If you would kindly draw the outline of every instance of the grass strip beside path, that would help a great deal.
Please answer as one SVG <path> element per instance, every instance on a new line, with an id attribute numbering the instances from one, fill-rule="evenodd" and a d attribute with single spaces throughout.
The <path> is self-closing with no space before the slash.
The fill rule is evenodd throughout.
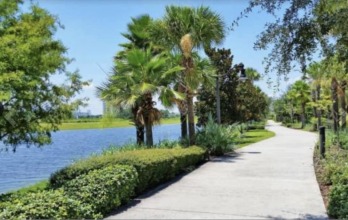
<path id="1" fill-rule="evenodd" d="M 243 137 L 237 139 L 236 149 L 241 148 L 254 143 L 270 138 L 275 136 L 275 133 L 267 130 L 262 129 L 258 129 L 256 130 L 250 130 L 244 133 Z"/>
<path id="2" fill-rule="evenodd" d="M 60 130 L 69 130 L 90 129 L 97 129 L 110 128 L 125 127 L 129 127 L 133 126 L 129 120 L 127 119 L 119 119 L 119 118 L 111 121 L 107 121 L 103 122 L 102 120 L 98 121 L 86 122 L 76 122 L 62 123 L 59 127 Z M 161 120 L 161 124 L 179 124 L 181 120 L 177 117 L 175 118 L 169 118 L 163 119 Z"/>

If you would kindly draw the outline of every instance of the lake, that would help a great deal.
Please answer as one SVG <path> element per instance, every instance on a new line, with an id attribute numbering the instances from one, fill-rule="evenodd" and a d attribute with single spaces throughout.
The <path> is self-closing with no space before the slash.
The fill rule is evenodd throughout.
<path id="1" fill-rule="evenodd" d="M 41 180 L 49 178 L 50 174 L 78 159 L 84 158 L 94 153 L 99 153 L 105 148 L 111 145 L 122 145 L 131 142 L 135 142 L 135 127 L 127 127 L 125 128 L 97 129 L 79 130 L 69 130 L 52 133 L 52 139 L 53 143 L 42 148 L 21 146 L 18 147 L 16 153 L 11 152 L 0 152 L 0 193 L 2 193 L 33 184 Z M 153 132 L 155 142 L 162 140 L 177 140 L 181 133 L 179 124 L 163 125 L 155 126 Z"/>

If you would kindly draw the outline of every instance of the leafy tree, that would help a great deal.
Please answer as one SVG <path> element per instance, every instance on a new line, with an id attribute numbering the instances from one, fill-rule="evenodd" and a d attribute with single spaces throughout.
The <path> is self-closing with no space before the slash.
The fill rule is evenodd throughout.
<path id="1" fill-rule="evenodd" d="M 260 120 L 266 116 L 268 110 L 269 102 L 267 95 L 258 87 L 254 85 L 250 80 L 247 80 L 238 84 L 237 91 L 237 99 L 236 103 L 237 109 L 237 115 L 238 121 L 242 122 L 246 122 L 252 120 Z"/>
<path id="2" fill-rule="evenodd" d="M 214 65 L 218 65 L 216 70 L 226 74 L 221 75 L 221 84 L 219 92 L 221 100 L 221 122 L 224 124 L 231 124 L 237 122 L 244 122 L 250 120 L 258 120 L 262 118 L 268 108 L 268 98 L 260 89 L 254 86 L 251 80 L 247 80 L 244 82 L 239 81 L 237 75 L 238 68 L 236 65 L 232 68 L 231 66 L 232 62 L 232 57 L 230 51 L 222 49 L 212 52 L 217 54 L 210 56 Z M 210 87 L 202 86 L 198 93 L 198 101 L 196 104 L 196 110 L 198 117 L 198 125 L 201 126 L 206 124 L 210 113 L 215 114 L 217 110 L 216 105 L 216 91 Z"/>
<path id="3" fill-rule="evenodd" d="M 348 5 L 347 1 L 324 0 L 251 0 L 249 5 L 235 21 L 232 26 L 238 23 L 239 19 L 243 18 L 255 8 L 259 7 L 271 14 L 275 16 L 275 22 L 266 23 L 265 29 L 259 36 L 255 44 L 255 49 L 265 49 L 272 45 L 271 51 L 266 60 L 266 72 L 273 70 L 277 72 L 278 76 L 285 75 L 294 67 L 293 62 L 299 63 L 303 72 L 305 72 L 306 66 L 306 62 L 311 60 L 315 52 L 319 49 L 328 57 L 338 54 L 340 61 L 345 63 L 348 68 L 347 56 L 348 58 L 347 49 L 348 43 L 347 39 L 348 33 L 346 22 L 348 18 Z M 277 12 L 281 9 L 287 7 L 282 16 L 277 16 Z"/>
<path id="4" fill-rule="evenodd" d="M 234 82 L 236 86 L 229 86 L 234 91 L 229 91 L 232 93 L 235 91 L 237 83 L 236 77 L 237 77 L 236 73 L 232 74 L 234 71 L 232 68 L 233 55 L 231 55 L 231 51 L 226 49 L 220 49 L 212 48 L 210 49 L 206 49 L 206 52 L 210 59 L 216 70 L 215 98 L 216 102 L 216 119 L 218 124 L 221 124 L 221 98 L 220 94 L 221 86 L 230 82 Z M 200 98 L 203 102 L 204 98 L 205 100 L 204 96 L 210 96 L 209 91 L 207 94 L 207 87 L 203 86 L 200 90 Z M 200 120 L 199 125 L 202 121 L 206 121 L 208 115 L 200 115 Z M 203 107 L 205 108 L 204 104 L 200 103 L 197 107 L 199 113 Z M 230 78 L 227 77 L 230 76 Z"/>
<path id="5" fill-rule="evenodd" d="M 12 145 L 14 151 L 16 146 L 23 143 L 29 145 L 33 144 L 39 146 L 50 143 L 51 139 L 51 131 L 57 131 L 59 125 L 65 117 L 69 115 L 78 105 L 82 104 L 82 100 L 71 101 L 75 94 L 80 91 L 87 82 L 81 81 L 81 78 L 77 72 L 71 73 L 67 72 L 65 68 L 71 61 L 66 55 L 67 50 L 60 41 L 54 39 L 54 33 L 58 27 L 56 18 L 43 9 L 35 5 L 31 6 L 29 11 L 25 13 L 20 12 L 19 7 L 22 1 L 4 0 L 0 0 L 0 7 L 0 117 L 0 140 L 7 146 Z M 67 80 L 64 85 L 58 85 L 51 81 L 51 76 L 57 73 L 66 74 Z"/>

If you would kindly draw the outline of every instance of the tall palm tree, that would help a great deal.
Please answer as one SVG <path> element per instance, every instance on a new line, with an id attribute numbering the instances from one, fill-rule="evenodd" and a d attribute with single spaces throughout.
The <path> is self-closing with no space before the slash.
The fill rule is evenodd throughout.
<path id="1" fill-rule="evenodd" d="M 154 36 L 157 36 L 158 42 L 167 47 L 182 54 L 182 66 L 185 68 L 182 75 L 182 79 L 190 79 L 195 78 L 194 74 L 196 73 L 194 63 L 192 57 L 192 51 L 194 48 L 198 49 L 202 48 L 206 50 L 210 49 L 213 43 L 221 43 L 224 37 L 224 24 L 220 16 L 212 11 L 207 7 L 202 6 L 197 8 L 174 6 L 166 6 L 166 13 L 163 20 L 157 21 L 156 26 L 152 29 Z M 191 85 L 186 80 L 178 88 L 180 92 L 185 92 L 189 127 L 189 136 L 191 145 L 195 144 L 195 133 L 194 110 L 193 98 L 195 95 Z M 186 117 L 184 108 L 179 107 L 183 121 Z"/>
<path id="2" fill-rule="evenodd" d="M 131 18 L 132 21 L 127 25 L 127 32 L 120 34 L 129 42 L 119 44 L 124 50 L 119 51 L 115 57 L 115 60 L 120 60 L 125 59 L 128 51 L 135 48 L 145 50 L 149 48 L 151 43 L 152 52 L 154 55 L 160 53 L 164 49 L 158 46 L 157 46 L 152 43 L 151 34 L 149 30 L 154 21 L 150 16 L 145 14 L 135 18 Z M 144 143 L 144 134 L 145 130 L 144 125 L 137 115 L 140 108 L 140 101 L 134 103 L 131 108 L 132 116 L 132 122 L 136 128 L 137 138 L 137 142 L 139 145 Z"/>
<path id="3" fill-rule="evenodd" d="M 312 91 L 314 91 L 312 97 L 312 101 L 317 103 L 320 102 L 321 98 L 321 89 L 322 85 L 325 75 L 325 71 L 322 64 L 317 62 L 312 62 L 306 70 L 307 75 L 309 76 L 312 81 Z M 322 109 L 317 107 L 314 107 L 315 116 L 317 117 L 317 128 L 319 128 L 322 124 L 321 119 L 322 113 Z"/>
<path id="4" fill-rule="evenodd" d="M 290 90 L 294 92 L 296 101 L 300 104 L 301 112 L 301 128 L 304 128 L 306 121 L 306 105 L 310 100 L 310 89 L 309 85 L 305 82 L 301 80 L 298 81 L 296 81 L 292 86 Z"/>
<path id="5" fill-rule="evenodd" d="M 155 123 L 159 123 L 160 117 L 160 111 L 154 107 L 153 95 L 158 94 L 161 101 L 164 106 L 170 106 L 173 102 L 174 99 L 183 99 L 182 95 L 174 91 L 170 86 L 171 79 L 175 78 L 177 72 L 183 69 L 179 66 L 172 66 L 167 54 L 165 53 L 154 55 L 151 47 L 147 48 L 149 49 L 143 50 L 135 48 L 129 50 L 124 54 L 124 58 L 120 60 L 116 60 L 114 71 L 107 82 L 103 86 L 98 88 L 99 96 L 104 100 L 111 102 L 117 106 L 139 106 L 138 110 L 135 112 L 137 121 L 144 125 L 146 136 L 146 146 L 153 146 L 153 141 L 152 128 Z"/>

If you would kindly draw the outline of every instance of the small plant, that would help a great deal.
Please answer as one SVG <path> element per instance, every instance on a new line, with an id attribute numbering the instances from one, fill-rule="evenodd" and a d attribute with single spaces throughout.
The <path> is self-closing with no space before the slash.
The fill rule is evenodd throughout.
<path id="1" fill-rule="evenodd" d="M 214 122 L 211 115 L 210 115 L 206 124 L 204 128 L 197 133 L 197 143 L 198 145 L 206 148 L 213 155 L 219 156 L 224 154 L 225 152 L 232 151 L 234 147 L 234 144 L 238 135 L 238 132 L 235 126 L 228 126 L 220 125 Z"/>

